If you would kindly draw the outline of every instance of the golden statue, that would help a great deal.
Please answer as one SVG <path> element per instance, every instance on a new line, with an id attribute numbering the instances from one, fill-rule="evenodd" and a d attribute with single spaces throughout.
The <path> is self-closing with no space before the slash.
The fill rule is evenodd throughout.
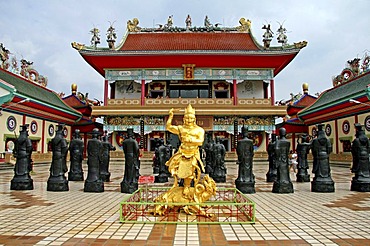
<path id="1" fill-rule="evenodd" d="M 183 119 L 183 125 L 172 125 L 173 116 L 175 109 L 170 109 L 169 113 L 169 117 L 166 124 L 166 130 L 174 134 L 178 135 L 181 142 L 178 152 L 173 155 L 166 163 L 169 171 L 174 178 L 174 183 L 170 190 L 155 199 L 156 202 L 167 203 L 171 202 L 186 203 L 203 203 L 216 194 L 216 185 L 214 180 L 207 175 L 200 182 L 201 171 L 204 171 L 204 166 L 200 156 L 199 147 L 203 144 L 205 132 L 203 128 L 199 127 L 196 123 L 195 111 L 189 103 L 185 111 Z M 206 216 L 210 216 L 198 205 L 194 205 L 188 206 L 186 205 L 182 207 L 187 214 L 191 214 L 196 211 L 201 215 Z M 156 215 L 163 215 L 164 211 L 163 210 L 169 206 L 157 205 L 155 209 L 152 213 Z M 184 180 L 184 187 L 178 187 L 179 178 Z M 193 181 L 194 187 L 191 187 L 191 182 Z"/>
<path id="2" fill-rule="evenodd" d="M 237 27 L 238 31 L 243 32 L 250 32 L 251 24 L 251 22 L 248 18 L 247 20 L 244 18 L 240 18 L 239 23 L 242 25 Z"/>

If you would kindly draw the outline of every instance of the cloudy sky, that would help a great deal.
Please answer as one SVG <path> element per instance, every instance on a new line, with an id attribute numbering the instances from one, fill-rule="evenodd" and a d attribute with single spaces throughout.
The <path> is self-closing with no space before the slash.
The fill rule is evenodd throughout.
<path id="1" fill-rule="evenodd" d="M 89 45 L 91 37 L 89 31 L 94 27 L 99 28 L 102 42 L 99 47 L 107 47 L 105 34 L 110 22 L 114 22 L 119 42 L 126 32 L 126 24 L 129 19 L 138 18 L 142 27 L 152 27 L 157 24 L 165 24 L 168 16 L 173 15 L 174 25 L 184 27 L 186 15 L 191 14 L 193 26 L 202 26 L 205 15 L 209 17 L 212 23 L 221 23 L 225 27 L 234 27 L 239 25 L 238 20 L 242 17 L 252 20 L 252 34 L 262 45 L 263 24 L 270 23 L 275 34 L 280 22 L 288 31 L 288 44 L 305 40 L 309 43 L 296 57 L 275 79 L 276 100 L 288 99 L 291 92 L 296 93 L 301 92 L 302 83 L 308 82 L 311 95 L 332 87 L 332 76 L 339 74 L 346 65 L 346 61 L 357 57 L 362 59 L 366 51 L 370 52 L 369 10 L 370 0 L 284 0 L 274 1 L 260 0 L 256 1 L 246 0 L 209 0 L 205 1 L 189 0 L 184 1 L 172 0 L 140 0 L 134 1 L 118 0 L 90 1 L 58 0 L 0 0 L 1 11 L 0 20 L 0 42 L 16 56 L 18 60 L 23 58 L 34 62 L 34 67 L 40 74 L 48 77 L 48 87 L 57 92 L 70 93 L 70 84 L 77 83 L 79 92 L 89 93 L 89 98 L 97 98 L 102 100 L 104 78 L 85 62 L 78 52 L 70 46 L 73 41 Z M 277 46 L 276 37 L 271 45 Z"/>

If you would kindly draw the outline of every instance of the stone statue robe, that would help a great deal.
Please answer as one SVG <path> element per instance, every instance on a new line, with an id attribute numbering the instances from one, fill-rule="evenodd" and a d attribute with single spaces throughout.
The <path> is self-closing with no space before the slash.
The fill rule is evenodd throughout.
<path id="1" fill-rule="evenodd" d="M 70 143 L 69 147 L 70 157 L 70 172 L 75 173 L 81 173 L 82 171 L 83 152 L 84 150 L 84 143 L 81 139 L 77 138 L 74 138 Z"/>
<path id="2" fill-rule="evenodd" d="M 290 142 L 285 138 L 283 138 L 276 141 L 274 146 L 275 152 L 275 163 L 277 170 L 277 180 L 280 182 L 292 182 L 290 181 L 289 168 L 289 157 L 288 159 L 290 147 Z"/>
<path id="3" fill-rule="evenodd" d="M 102 143 L 96 138 L 92 138 L 94 139 L 89 140 L 87 145 L 88 157 L 87 163 L 88 167 L 88 175 L 86 181 L 93 182 L 99 181 L 101 180 L 100 175 L 100 170 L 102 155 Z"/>
<path id="4" fill-rule="evenodd" d="M 362 134 L 352 142 L 352 146 L 351 150 L 353 159 L 353 164 L 351 169 L 352 173 L 355 173 L 355 178 L 358 179 L 365 178 L 369 178 L 370 176 L 370 165 L 369 161 L 370 145 L 370 141 L 362 131 Z"/>
<path id="5" fill-rule="evenodd" d="M 28 175 L 32 168 L 31 165 L 32 143 L 28 136 L 27 137 L 27 132 L 21 132 L 19 137 L 18 138 L 15 143 L 15 147 L 13 151 L 13 154 L 16 159 L 15 170 L 14 168 L 15 174 L 15 175 L 19 176 Z"/>
<path id="6" fill-rule="evenodd" d="M 238 177 L 235 181 L 246 182 L 253 182 L 254 180 L 254 176 L 252 171 L 253 165 L 253 158 L 254 154 L 253 141 L 247 138 L 243 138 L 242 140 L 238 141 L 237 148 L 236 153 L 237 151 L 239 169 L 238 172 Z"/>
<path id="7" fill-rule="evenodd" d="M 312 152 L 314 160 L 313 161 L 313 168 L 312 172 L 315 174 L 315 178 L 320 177 L 320 178 L 324 178 L 331 177 L 331 174 L 329 160 L 329 155 L 332 151 L 332 147 L 330 141 L 324 136 L 320 136 L 312 141 Z"/>
<path id="8" fill-rule="evenodd" d="M 51 143 L 52 149 L 52 161 L 50 169 L 50 172 L 51 176 L 64 176 L 64 175 L 68 170 L 66 162 L 66 158 L 68 153 L 68 144 L 66 140 L 62 135 L 63 134 L 57 132 L 57 135 L 53 138 Z"/>
<path id="9" fill-rule="evenodd" d="M 139 166 L 139 147 L 137 141 L 131 138 L 126 138 L 123 143 L 123 149 L 125 156 L 125 166 L 124 177 L 123 182 L 128 183 L 126 184 L 137 183 L 138 182 Z"/>

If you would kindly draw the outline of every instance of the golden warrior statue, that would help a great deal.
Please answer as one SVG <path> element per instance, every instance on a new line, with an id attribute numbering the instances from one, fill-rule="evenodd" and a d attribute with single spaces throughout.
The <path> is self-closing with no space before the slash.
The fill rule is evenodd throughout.
<path id="1" fill-rule="evenodd" d="M 195 214 L 209 217 L 213 215 L 206 212 L 200 204 L 202 204 L 207 201 L 213 196 L 216 195 L 216 182 L 206 174 L 200 182 L 201 171 L 204 171 L 204 166 L 200 156 L 199 148 L 203 143 L 205 134 L 204 129 L 196 125 L 195 111 L 189 103 L 185 111 L 183 119 L 183 125 L 172 125 L 173 116 L 175 109 L 170 109 L 169 113 L 169 117 L 166 124 L 166 129 L 172 133 L 178 135 L 181 142 L 178 152 L 173 155 L 166 163 L 171 174 L 174 178 L 174 184 L 168 191 L 155 198 L 155 201 L 160 203 L 150 212 L 155 215 L 162 215 L 174 206 L 170 203 L 183 203 L 182 209 L 188 214 Z M 184 179 L 184 187 L 179 187 L 178 184 L 179 179 Z M 194 187 L 191 187 L 191 181 L 194 181 Z M 194 205 L 193 203 L 197 203 L 199 205 Z M 192 203 L 192 205 L 187 204 Z"/>
<path id="2" fill-rule="evenodd" d="M 199 182 L 201 172 L 199 165 L 204 173 L 204 166 L 200 157 L 199 146 L 203 145 L 204 137 L 204 129 L 196 125 L 195 111 L 190 104 L 189 104 L 185 111 L 183 119 L 183 125 L 176 126 L 172 125 L 172 120 L 174 111 L 173 107 L 169 112 L 169 117 L 166 124 L 166 130 L 174 134 L 178 135 L 181 142 L 178 152 L 166 163 L 171 174 L 175 178 L 174 185 L 175 188 L 178 184 L 178 179 L 184 179 L 184 189 L 183 194 L 188 195 L 190 185 L 192 180 L 194 180 L 194 186 Z"/>

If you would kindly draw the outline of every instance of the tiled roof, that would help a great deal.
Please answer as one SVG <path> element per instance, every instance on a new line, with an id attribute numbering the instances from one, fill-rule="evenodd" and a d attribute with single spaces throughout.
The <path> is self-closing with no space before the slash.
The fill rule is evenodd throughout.
<path id="1" fill-rule="evenodd" d="M 78 115 L 79 112 L 70 107 L 63 102 L 56 93 L 46 88 L 37 85 L 32 82 L 29 82 L 22 78 L 16 75 L 14 75 L 1 69 L 0 70 L 0 79 L 1 79 L 14 86 L 19 94 L 32 99 L 32 98 L 42 102 L 46 105 L 52 106 L 59 109 L 69 113 L 73 115 Z"/>
<path id="2" fill-rule="evenodd" d="M 250 33 L 196 33 L 191 32 L 187 33 L 129 33 L 126 38 L 122 46 L 118 50 L 127 51 L 162 51 L 185 50 L 261 50 L 254 41 Z"/>

